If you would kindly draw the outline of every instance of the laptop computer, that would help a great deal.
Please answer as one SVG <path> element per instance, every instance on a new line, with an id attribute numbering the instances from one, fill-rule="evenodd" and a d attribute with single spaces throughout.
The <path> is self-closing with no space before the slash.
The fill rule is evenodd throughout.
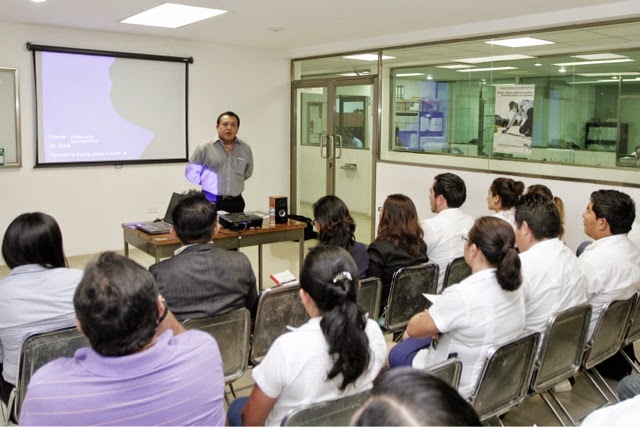
<path id="1" fill-rule="evenodd" d="M 172 195 L 164 217 L 162 220 L 140 222 L 135 224 L 136 228 L 141 230 L 148 234 L 164 234 L 169 233 L 172 225 L 172 214 L 178 203 L 186 196 L 174 192 Z"/>

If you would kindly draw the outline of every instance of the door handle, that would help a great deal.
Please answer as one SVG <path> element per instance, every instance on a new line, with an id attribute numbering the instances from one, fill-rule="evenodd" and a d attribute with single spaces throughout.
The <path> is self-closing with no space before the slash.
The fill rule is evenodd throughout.
<path id="1" fill-rule="evenodd" d="M 340 159 L 342 155 L 342 135 L 338 134 L 337 137 L 338 140 L 339 154 L 333 158 L 337 159 Z"/>
<path id="2" fill-rule="evenodd" d="M 327 146 L 326 144 L 323 144 L 323 142 L 325 139 L 325 137 L 328 141 L 328 135 L 322 134 L 321 134 L 319 138 L 320 140 L 320 157 L 324 159 L 328 159 Z M 323 146 L 325 149 L 325 155 L 323 155 Z"/>
<path id="3" fill-rule="evenodd" d="M 332 160 L 335 159 L 335 140 L 333 135 L 329 134 L 330 135 L 327 135 L 328 142 L 327 147 L 327 157 L 324 157 Z"/>

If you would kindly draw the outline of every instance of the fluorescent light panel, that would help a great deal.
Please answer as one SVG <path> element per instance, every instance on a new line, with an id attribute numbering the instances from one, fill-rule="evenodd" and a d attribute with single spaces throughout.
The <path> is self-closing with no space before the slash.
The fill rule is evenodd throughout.
<path id="1" fill-rule="evenodd" d="M 469 64 L 475 64 L 491 62 L 497 62 L 502 61 L 515 60 L 532 59 L 537 57 L 532 56 L 517 54 L 511 55 L 501 55 L 485 57 L 468 58 L 452 60 L 455 62 L 461 62 Z"/>
<path id="2" fill-rule="evenodd" d="M 436 66 L 437 68 L 452 69 L 458 69 L 471 68 L 474 66 L 470 65 L 457 64 L 454 64 L 450 65 L 446 65 Z"/>
<path id="3" fill-rule="evenodd" d="M 492 45 L 496 45 L 515 48 L 520 47 L 538 46 L 541 45 L 555 44 L 555 42 L 529 37 L 523 37 L 519 38 L 515 38 L 499 40 L 486 41 L 484 43 Z"/>
<path id="4" fill-rule="evenodd" d="M 626 58 L 626 56 L 610 53 L 599 53 L 597 54 L 574 55 L 570 56 L 572 57 L 591 61 L 592 60 L 598 60 L 617 59 Z"/>
<path id="5" fill-rule="evenodd" d="M 640 75 L 640 72 L 604 72 L 602 73 L 576 73 L 577 76 L 590 77 L 597 77 L 618 76 L 627 76 Z"/>
<path id="6" fill-rule="evenodd" d="M 455 70 L 458 72 L 476 72 L 491 71 L 495 71 L 510 70 L 517 69 L 517 67 L 492 67 L 490 68 L 475 68 L 467 69 Z"/>
<path id="7" fill-rule="evenodd" d="M 377 61 L 379 55 L 375 54 L 356 54 L 358 55 L 353 55 L 343 56 L 342 58 L 346 59 L 350 59 L 368 61 Z M 397 58 L 395 57 L 382 55 L 382 60 L 395 59 Z"/>
<path id="8" fill-rule="evenodd" d="M 419 76 L 423 76 L 426 74 L 422 73 L 403 73 L 399 74 L 396 74 L 395 77 L 406 77 Z"/>
<path id="9" fill-rule="evenodd" d="M 601 80 L 579 81 L 574 81 L 566 82 L 566 84 L 573 85 L 587 84 L 602 83 L 617 83 L 621 80 L 615 79 L 599 79 Z M 640 82 L 640 77 L 635 77 L 637 78 L 627 79 L 623 79 L 622 82 Z"/>
<path id="10" fill-rule="evenodd" d="M 634 62 L 634 60 L 629 58 L 625 58 L 623 59 L 601 60 L 576 62 L 560 63 L 552 64 L 558 66 L 567 66 L 588 65 L 593 65 L 602 64 L 615 63 Z"/>
<path id="11" fill-rule="evenodd" d="M 181 5 L 170 3 L 166 3 L 161 5 L 120 21 L 121 23 L 140 25 L 169 28 L 174 29 L 226 13 L 227 11 L 216 9 Z"/>

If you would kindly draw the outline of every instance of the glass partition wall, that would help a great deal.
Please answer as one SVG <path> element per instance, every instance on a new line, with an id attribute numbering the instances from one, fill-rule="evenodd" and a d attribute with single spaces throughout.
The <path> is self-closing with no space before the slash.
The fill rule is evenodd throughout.
<path id="1" fill-rule="evenodd" d="M 634 184 L 640 184 L 640 21 L 610 24 L 433 44 L 381 50 L 380 160 L 449 166 L 454 167 Z M 310 78 L 315 74 L 337 75 L 348 67 L 365 70 L 342 56 L 294 61 L 294 80 Z M 376 74 L 377 70 L 369 61 L 367 72 Z"/>

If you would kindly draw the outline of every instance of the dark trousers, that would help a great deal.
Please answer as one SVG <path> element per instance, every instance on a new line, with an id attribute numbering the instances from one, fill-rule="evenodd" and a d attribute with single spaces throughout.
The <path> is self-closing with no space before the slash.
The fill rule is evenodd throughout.
<path id="1" fill-rule="evenodd" d="M 5 381 L 1 374 L 0 376 L 0 399 L 5 405 L 8 403 L 10 395 L 11 392 L 14 387 L 14 385 Z M 0 374 L 2 371 L 2 364 L 0 364 Z"/>
<path id="2" fill-rule="evenodd" d="M 239 213 L 244 212 L 245 202 L 241 194 L 237 196 L 223 196 L 217 195 L 203 191 L 207 198 L 207 199 L 216 204 L 216 208 L 218 211 L 222 210 L 231 213 Z"/>

